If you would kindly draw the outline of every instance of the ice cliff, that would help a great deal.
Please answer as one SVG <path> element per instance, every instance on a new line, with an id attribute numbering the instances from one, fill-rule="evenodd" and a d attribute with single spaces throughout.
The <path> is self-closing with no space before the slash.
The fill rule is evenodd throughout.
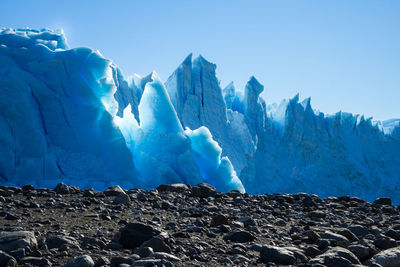
<path id="1" fill-rule="evenodd" d="M 0 183 L 18 185 L 29 184 L 50 187 L 61 181 L 80 186 L 101 189 L 113 184 L 119 184 L 125 187 L 153 188 L 162 183 L 182 183 L 195 184 L 206 181 L 221 191 L 238 190 L 254 194 L 263 193 L 293 193 L 302 191 L 323 196 L 354 195 L 370 200 L 380 196 L 388 196 L 399 203 L 400 169 L 400 120 L 395 119 L 382 122 L 374 122 L 369 118 L 342 112 L 330 116 L 313 110 L 309 99 L 300 102 L 298 95 L 279 104 L 268 104 L 260 95 L 265 88 L 252 76 L 243 90 L 236 90 L 233 83 L 222 89 L 215 73 L 216 66 L 200 56 L 194 59 L 189 55 L 164 84 L 155 72 L 143 77 L 135 74 L 125 79 L 118 67 L 99 53 L 88 48 L 69 48 L 62 32 L 25 29 L 0 29 L 0 172 Z"/>

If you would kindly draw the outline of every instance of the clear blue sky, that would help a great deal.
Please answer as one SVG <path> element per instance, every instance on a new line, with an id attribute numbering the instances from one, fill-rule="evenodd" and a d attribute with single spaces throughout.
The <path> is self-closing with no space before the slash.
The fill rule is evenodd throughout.
<path id="1" fill-rule="evenodd" d="M 223 87 L 233 80 L 238 89 L 242 89 L 250 76 L 254 75 L 265 87 L 264 98 L 268 103 L 294 96 L 298 91 L 301 98 L 312 97 L 312 106 L 326 113 L 333 113 L 340 110 L 372 116 L 376 119 L 400 118 L 400 1 L 339 0 L 335 1 L 264 1 L 207 0 L 197 1 L 121 1 L 83 0 L 77 1 L 23 0 L 1 0 L 0 27 L 63 28 L 71 47 L 86 46 L 100 50 L 105 57 L 113 60 L 121 69 L 126 77 L 134 73 L 144 75 L 155 69 L 164 81 L 191 51 L 196 56 L 200 54 L 217 65 L 217 74 Z"/>

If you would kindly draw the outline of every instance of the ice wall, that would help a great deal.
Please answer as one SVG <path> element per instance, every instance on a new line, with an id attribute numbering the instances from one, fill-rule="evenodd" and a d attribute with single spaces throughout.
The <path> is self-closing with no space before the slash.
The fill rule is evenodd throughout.
<path id="1" fill-rule="evenodd" d="M 19 30 L 0 29 L 0 168 L 0 183 L 18 185 L 29 184 L 50 187 L 61 181 L 80 186 L 102 189 L 115 183 L 127 187 L 153 188 L 162 183 L 179 182 L 193 184 L 208 182 L 221 191 L 238 190 L 253 193 L 295 193 L 301 191 L 325 196 L 354 195 L 370 200 L 382 196 L 389 196 L 398 204 L 400 197 L 397 193 L 400 187 L 400 119 L 394 119 L 382 122 L 343 112 L 332 115 L 314 111 L 309 98 L 301 101 L 298 95 L 279 104 L 267 103 L 260 95 L 265 88 L 254 76 L 250 78 L 244 90 L 237 90 L 232 82 L 222 90 L 215 72 L 216 66 L 200 56 L 193 60 L 190 54 L 163 85 L 155 72 L 143 77 L 135 74 L 125 80 L 120 70 L 97 51 L 87 48 L 69 49 L 63 33 L 44 30 L 23 29 Z"/>
<path id="2" fill-rule="evenodd" d="M 204 130 L 194 131 L 189 130 L 190 137 L 186 135 L 166 90 L 156 73 L 143 77 L 134 75 L 125 80 L 120 70 L 110 61 L 104 58 L 99 52 L 86 48 L 68 49 L 65 37 L 62 32 L 25 29 L 18 30 L 2 29 L 0 35 L 0 142 L 3 149 L 0 150 L 0 179 L 2 184 L 18 185 L 31 184 L 38 186 L 52 187 L 61 181 L 82 187 L 93 187 L 97 189 L 103 189 L 115 183 L 127 188 L 138 187 L 150 189 L 164 183 L 186 183 L 194 185 L 207 180 L 223 192 L 235 189 L 244 192 L 244 188 L 227 158 L 211 157 L 203 151 L 193 151 L 191 139 L 201 135 Z M 209 134 L 198 147 L 205 146 L 218 147 Z M 213 168 L 208 168 L 199 159 L 212 163 Z"/>
<path id="3" fill-rule="evenodd" d="M 0 152 L 0 182 L 20 185 L 30 183 L 39 186 L 53 186 L 61 180 L 86 187 L 104 187 L 110 184 L 118 183 L 124 186 L 134 186 L 136 177 L 136 173 L 131 154 L 127 148 L 121 132 L 112 123 L 117 108 L 113 96 L 116 91 L 122 90 L 124 85 L 118 77 L 119 69 L 97 52 L 87 48 L 68 49 L 64 34 L 43 30 L 12 30 L 6 29 L 0 31 L 0 141 L 2 148 Z"/>

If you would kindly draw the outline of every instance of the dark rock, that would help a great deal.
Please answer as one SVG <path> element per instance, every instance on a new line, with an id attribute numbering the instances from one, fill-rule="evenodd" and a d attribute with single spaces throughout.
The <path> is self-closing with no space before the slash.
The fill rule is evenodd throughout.
<path id="1" fill-rule="evenodd" d="M 391 248 L 396 247 L 397 245 L 396 241 L 391 238 L 390 238 L 383 236 L 374 240 L 374 245 L 381 250 L 385 250 Z"/>
<path id="2" fill-rule="evenodd" d="M 322 264 L 331 267 L 344 266 L 342 267 L 348 266 L 352 266 L 355 264 L 361 264 L 361 263 L 357 257 L 350 251 L 344 248 L 340 247 L 334 247 L 329 249 L 324 253 L 309 261 L 309 264 L 313 265 L 314 264 Z"/>
<path id="3" fill-rule="evenodd" d="M 357 241 L 358 239 L 356 235 L 354 233 L 347 229 L 342 229 L 337 232 L 337 234 L 338 234 L 345 237 L 349 240 L 353 242 L 353 241 Z"/>
<path id="4" fill-rule="evenodd" d="M 394 247 L 396 248 L 391 248 L 380 252 L 371 258 L 366 264 L 369 266 L 390 267 L 395 267 L 400 266 L 400 247 Z"/>
<path id="5" fill-rule="evenodd" d="M 171 192 L 176 192 L 181 193 L 190 190 L 190 188 L 188 185 L 184 184 L 161 184 L 161 185 L 157 187 L 157 191 L 164 192 L 166 191 Z"/>
<path id="6" fill-rule="evenodd" d="M 94 262 L 95 264 L 95 266 L 106 266 L 111 264 L 110 260 L 106 257 L 104 256 L 100 256 L 96 258 Z"/>
<path id="7" fill-rule="evenodd" d="M 193 187 L 192 188 L 191 190 L 192 196 L 196 197 L 205 198 L 212 197 L 216 195 L 217 191 L 214 187 L 208 184 L 204 183 L 201 183 Z"/>
<path id="8" fill-rule="evenodd" d="M 135 261 L 131 266 L 132 267 L 138 266 L 143 267 L 161 266 L 162 263 L 163 265 L 163 260 L 159 259 L 151 258 L 145 258 L 147 259 L 143 259 Z"/>
<path id="9" fill-rule="evenodd" d="M 224 236 L 224 240 L 229 240 L 233 242 L 243 243 L 248 242 L 254 241 L 256 239 L 254 235 L 249 232 L 242 230 L 236 230 L 234 231 L 233 231 Z"/>
<path id="10" fill-rule="evenodd" d="M 2 250 L 6 252 L 8 252 L 21 248 L 32 250 L 35 250 L 37 247 L 37 241 L 35 236 L 33 232 L 25 231 L 17 231 L 13 232 L 0 232 L 0 250 Z"/>
<path id="11" fill-rule="evenodd" d="M 108 188 L 104 191 L 104 195 L 109 196 L 117 196 L 122 193 L 126 194 L 125 193 L 125 192 L 120 186 L 116 185 Z"/>
<path id="12" fill-rule="evenodd" d="M 114 266 L 120 266 L 122 264 L 130 264 L 130 265 L 136 260 L 133 258 L 129 257 L 117 256 L 113 256 L 111 260 L 111 264 Z"/>
<path id="13" fill-rule="evenodd" d="M 35 190 L 34 186 L 32 185 L 25 185 L 21 188 L 23 192 L 30 192 Z"/>
<path id="14" fill-rule="evenodd" d="M 385 234 L 387 236 L 394 239 L 399 241 L 400 239 L 400 233 L 398 231 L 391 229 L 390 229 L 386 231 Z"/>
<path id="15" fill-rule="evenodd" d="M 70 260 L 65 266 L 66 267 L 93 267 L 95 264 L 93 260 L 90 256 L 86 255 L 81 255 L 83 256 L 76 257 Z"/>
<path id="16" fill-rule="evenodd" d="M 19 217 L 9 213 L 7 213 L 5 217 L 4 218 L 4 219 L 9 220 L 16 220 L 21 219 Z"/>
<path id="17" fill-rule="evenodd" d="M 26 255 L 26 250 L 24 248 L 20 248 L 16 250 L 14 250 L 9 252 L 10 255 L 18 260 L 25 257 Z"/>
<path id="18" fill-rule="evenodd" d="M 57 184 L 57 186 L 52 190 L 59 194 L 69 194 L 70 192 L 70 187 L 65 184 L 61 182 L 62 183 Z"/>
<path id="19" fill-rule="evenodd" d="M 372 203 L 379 205 L 392 205 L 392 200 L 390 198 L 386 197 L 380 197 L 382 198 L 378 198 Z"/>
<path id="20" fill-rule="evenodd" d="M 370 249 L 368 247 L 361 245 L 357 244 L 355 245 L 350 245 L 348 248 L 351 252 L 355 254 L 361 262 L 363 262 L 371 257 Z"/>
<path id="21" fill-rule="evenodd" d="M 17 266 L 17 262 L 15 258 L 5 252 L 0 250 L 0 266 L 9 267 L 15 267 Z"/>
<path id="22" fill-rule="evenodd" d="M 368 234 L 368 228 L 366 226 L 358 225 L 352 225 L 346 228 L 351 231 L 353 233 L 358 237 L 363 237 Z"/>
<path id="23" fill-rule="evenodd" d="M 51 261 L 50 263 L 47 259 L 40 257 L 25 257 L 20 260 L 20 264 L 25 265 L 30 265 L 43 267 L 46 266 L 52 266 Z"/>
<path id="24" fill-rule="evenodd" d="M 228 217 L 222 214 L 217 214 L 212 217 L 210 225 L 211 227 L 215 227 L 221 225 L 228 225 L 229 223 Z"/>
<path id="25" fill-rule="evenodd" d="M 140 248 L 149 247 L 151 247 L 152 248 L 154 252 L 164 252 L 169 253 L 171 252 L 171 248 L 164 242 L 162 238 L 158 237 L 152 237 L 152 238 L 146 241 L 141 244 Z"/>
<path id="26" fill-rule="evenodd" d="M 128 194 L 124 193 L 119 193 L 115 198 L 113 204 L 115 205 L 126 204 L 130 202 L 131 200 Z"/>
<path id="27" fill-rule="evenodd" d="M 260 261 L 264 263 L 272 263 L 288 265 L 293 264 L 296 262 L 296 258 L 293 252 L 285 248 L 272 246 L 263 246 L 260 252 Z"/>
<path id="28" fill-rule="evenodd" d="M 313 218 L 318 218 L 322 219 L 326 217 L 326 213 L 321 211 L 312 211 L 308 213 L 308 217 Z"/>
<path id="29" fill-rule="evenodd" d="M 148 257 L 148 256 L 154 252 L 152 248 L 150 247 L 145 247 L 141 246 L 137 251 L 137 254 L 142 258 Z"/>
<path id="30" fill-rule="evenodd" d="M 45 242 L 49 250 L 50 249 L 56 248 L 59 249 L 63 246 L 71 248 L 81 249 L 80 248 L 79 244 L 76 239 L 70 236 L 50 236 L 52 237 L 47 237 Z"/>
<path id="31" fill-rule="evenodd" d="M 149 225 L 148 225 L 141 223 L 128 223 L 124 228 L 120 229 L 119 233 L 117 237 L 118 242 L 122 244 L 124 248 L 133 248 L 138 247 L 144 242 L 161 233 L 159 230 Z"/>
<path id="32" fill-rule="evenodd" d="M 314 243 L 320 239 L 321 237 L 318 233 L 312 230 L 310 230 L 303 232 L 301 235 L 305 240 L 307 243 Z"/>
<path id="33" fill-rule="evenodd" d="M 325 231 L 325 232 L 321 234 L 321 237 L 325 239 L 329 239 L 334 240 L 338 242 L 343 242 L 341 243 L 348 244 L 349 242 L 349 240 L 345 237 L 339 234 L 334 233 L 329 231 Z"/>
<path id="34" fill-rule="evenodd" d="M 105 249 L 112 250 L 119 250 L 123 249 L 123 245 L 121 243 L 115 242 L 111 242 L 106 245 Z"/>
<path id="35" fill-rule="evenodd" d="M 164 259 L 170 261 L 177 262 L 181 260 L 177 257 L 171 254 L 163 252 L 154 252 L 156 253 L 152 253 L 149 257 L 149 258 Z"/>

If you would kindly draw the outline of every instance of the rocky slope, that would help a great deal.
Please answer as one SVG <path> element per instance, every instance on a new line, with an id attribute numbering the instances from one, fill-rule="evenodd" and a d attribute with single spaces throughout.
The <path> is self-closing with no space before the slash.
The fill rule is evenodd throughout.
<path id="1" fill-rule="evenodd" d="M 0 266 L 122 266 L 279 266 L 283 265 L 306 266 L 400 266 L 400 224 L 399 207 L 395 207 L 388 198 L 379 198 L 372 204 L 361 199 L 347 196 L 322 199 L 317 196 L 303 193 L 291 195 L 250 195 L 232 191 L 223 195 L 205 183 L 192 187 L 181 184 L 159 186 L 157 190 L 147 191 L 139 189 L 123 190 L 118 186 L 99 192 L 60 184 L 54 189 L 36 189 L 32 186 L 16 187 L 0 187 Z"/>

